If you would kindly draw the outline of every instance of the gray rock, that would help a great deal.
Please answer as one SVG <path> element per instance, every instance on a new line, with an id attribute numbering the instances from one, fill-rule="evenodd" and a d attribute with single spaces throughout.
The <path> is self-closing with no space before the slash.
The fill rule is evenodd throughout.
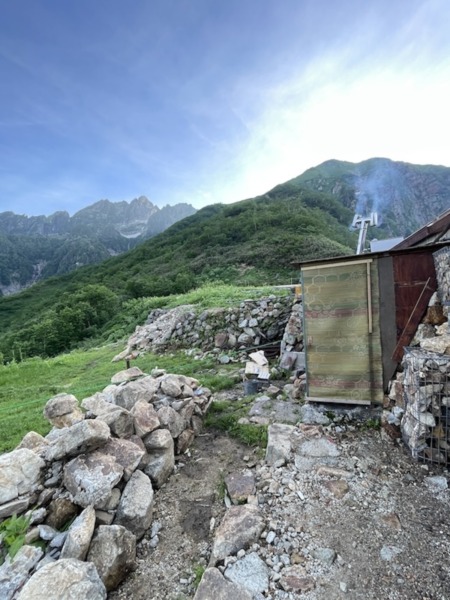
<path id="1" fill-rule="evenodd" d="M 111 379 L 111 383 L 116 385 L 138 379 L 146 375 L 137 367 L 132 367 L 128 369 L 123 370 L 115 374 Z"/>
<path id="2" fill-rule="evenodd" d="M 95 511 L 96 517 L 96 524 L 97 526 L 104 525 L 110 525 L 114 522 L 115 514 L 102 510 L 99 509 Z"/>
<path id="3" fill-rule="evenodd" d="M 299 419 L 302 423 L 309 424 L 319 424 L 326 425 L 330 424 L 330 419 L 322 412 L 311 404 L 305 404 L 300 407 L 299 415 Z"/>
<path id="4" fill-rule="evenodd" d="M 82 420 L 84 416 L 78 405 L 78 399 L 72 394 L 61 393 L 48 400 L 43 410 L 44 417 L 54 426 L 58 428 L 69 427 Z"/>
<path id="5" fill-rule="evenodd" d="M 108 398 L 110 397 L 106 393 L 102 392 L 97 392 L 91 396 L 84 398 L 81 402 L 81 407 L 85 410 L 90 412 L 94 415 L 97 416 L 107 409 L 116 407 Z"/>
<path id="6" fill-rule="evenodd" d="M 124 527 L 117 525 L 106 526 L 101 524 L 98 528 L 93 538 L 87 558 L 87 560 L 92 562 L 108 591 L 116 588 L 123 579 L 135 567 L 136 551 L 136 539 L 134 535 Z"/>
<path id="7" fill-rule="evenodd" d="M 100 420 L 84 420 L 60 431 L 60 435 L 50 444 L 45 453 L 45 457 L 47 461 L 51 461 L 69 458 L 87 452 L 94 450 L 100 447 L 106 443 L 110 437 L 110 430 L 107 424 Z"/>
<path id="8" fill-rule="evenodd" d="M 134 420 L 130 412 L 118 406 L 114 406 L 98 415 L 97 419 L 104 421 L 110 428 L 111 432 L 120 438 L 127 438 L 134 434 Z"/>
<path id="9" fill-rule="evenodd" d="M 61 550 L 67 538 L 68 534 L 68 532 L 59 532 L 49 543 L 49 548 L 56 548 Z"/>
<path id="10" fill-rule="evenodd" d="M 132 441 L 124 439 L 111 438 L 107 443 L 97 454 L 109 455 L 115 459 L 116 463 L 122 466 L 124 470 L 124 476 L 127 481 L 130 478 L 132 474 L 137 468 L 142 458 L 145 454 L 145 450 Z"/>
<path id="11" fill-rule="evenodd" d="M 158 488 L 168 479 L 174 468 L 175 461 L 174 452 L 174 441 L 169 431 L 165 429 L 160 429 L 151 433 L 144 438 L 144 443 L 149 456 L 146 457 L 147 463 L 145 466 L 144 471 L 150 478 L 153 484 Z"/>
<path id="12" fill-rule="evenodd" d="M 248 496 L 255 494 L 255 480 L 252 473 L 230 473 L 225 479 L 225 484 L 230 498 L 233 504 L 241 504 L 247 501 Z"/>
<path id="13" fill-rule="evenodd" d="M 381 548 L 380 553 L 380 557 L 385 561 L 392 561 L 396 556 L 402 552 L 402 549 L 398 547 L 385 545 Z"/>
<path id="14" fill-rule="evenodd" d="M 185 429 L 180 435 L 177 439 L 176 444 L 176 451 L 177 455 L 184 453 L 191 444 L 195 437 L 195 433 L 193 429 Z"/>
<path id="15" fill-rule="evenodd" d="M 253 343 L 253 336 L 246 333 L 241 333 L 238 338 L 237 342 L 238 344 L 243 346 L 252 345 Z"/>
<path id="16" fill-rule="evenodd" d="M 440 354 L 450 354 L 450 333 L 439 336 L 420 340 L 420 347 L 427 351 L 434 352 Z"/>
<path id="17" fill-rule="evenodd" d="M 163 377 L 161 381 L 161 391 L 165 394 L 172 397 L 176 398 L 181 396 L 182 392 L 180 382 L 178 376 L 169 374 Z"/>
<path id="18" fill-rule="evenodd" d="M 39 561 L 43 555 L 43 551 L 39 548 L 34 546 L 23 545 L 12 561 L 8 554 L 3 564 L 0 567 L 0 598 L 3 600 L 9 600 L 13 598 L 16 592 L 25 582 L 28 578 L 29 574 Z"/>
<path id="19" fill-rule="evenodd" d="M 324 437 L 313 439 L 311 439 L 300 442 L 297 448 L 297 454 L 310 458 L 327 457 L 336 457 L 340 456 L 340 451 L 335 443 Z"/>
<path id="20" fill-rule="evenodd" d="M 39 532 L 39 536 L 42 540 L 46 541 L 50 541 L 57 535 L 57 531 L 52 527 L 48 525 L 40 524 L 38 527 Z"/>
<path id="21" fill-rule="evenodd" d="M 24 436 L 20 443 L 16 448 L 16 450 L 19 449 L 26 448 L 35 452 L 39 454 L 44 451 L 49 442 L 41 435 L 35 432 L 31 431 Z"/>
<path id="22" fill-rule="evenodd" d="M 275 423 L 270 425 L 268 431 L 268 442 L 267 444 L 265 460 L 268 465 L 273 465 L 282 459 L 285 462 L 289 461 L 290 455 L 292 448 L 291 436 L 295 430 L 294 426 Z"/>
<path id="23" fill-rule="evenodd" d="M 446 490 L 448 489 L 448 485 L 447 478 L 443 476 L 432 476 L 430 477 L 426 477 L 424 480 L 427 486 L 431 488 L 432 489 L 442 490 Z"/>
<path id="24" fill-rule="evenodd" d="M 253 596 L 247 589 L 232 582 L 226 580 L 217 568 L 208 568 L 205 572 L 194 596 L 194 600 L 252 600 Z"/>
<path id="25" fill-rule="evenodd" d="M 64 559 L 47 564 L 34 574 L 25 585 L 19 594 L 16 600 L 69 600 L 106 600 L 106 589 L 98 574 L 94 565 L 90 562 L 82 562 L 75 559 Z"/>
<path id="26" fill-rule="evenodd" d="M 269 586 L 269 570 L 266 565 L 261 559 L 256 552 L 252 552 L 236 562 L 228 566 L 224 573 L 225 578 L 245 588 L 253 594 L 266 591 Z"/>
<path id="27" fill-rule="evenodd" d="M 329 548 L 317 548 L 312 552 L 312 556 L 318 560 L 326 566 L 331 566 L 336 559 L 337 553 L 333 549 Z"/>
<path id="28" fill-rule="evenodd" d="M 114 394 L 114 403 L 117 405 L 130 411 L 138 401 L 143 401 L 148 403 L 152 401 L 160 385 L 158 381 L 150 377 L 144 377 L 144 378 L 121 385 L 117 388 Z"/>
<path id="29" fill-rule="evenodd" d="M 88 455 L 82 455 L 67 463 L 64 469 L 64 485 L 71 495 L 75 503 L 84 507 L 91 505 L 101 509 L 106 502 L 113 488 L 120 480 L 123 474 L 123 467 L 117 463 L 113 457 L 97 453 L 93 453 Z"/>
<path id="30" fill-rule="evenodd" d="M 13 515 L 19 515 L 26 511 L 30 503 L 30 497 L 18 499 L 6 503 L 0 506 L 0 519 L 4 519 Z"/>
<path id="31" fill-rule="evenodd" d="M 210 565 L 214 566 L 221 560 L 230 555 L 235 554 L 241 549 L 245 549 L 258 540 L 264 528 L 264 522 L 258 507 L 251 505 L 244 505 L 240 506 L 233 506 L 227 510 L 224 517 L 215 534 L 210 562 Z"/>
<path id="32" fill-rule="evenodd" d="M 30 449 L 22 448 L 0 456 L 0 504 L 4 504 L 15 499 L 20 495 L 25 495 L 33 492 L 42 480 L 45 462 Z"/>
<path id="33" fill-rule="evenodd" d="M 71 558 L 81 560 L 85 560 L 89 547 L 94 530 L 95 524 L 95 509 L 91 506 L 87 506 L 75 520 L 69 528 L 65 542 L 61 552 L 60 559 Z"/>
<path id="34" fill-rule="evenodd" d="M 132 532 L 138 539 L 142 538 L 151 525 L 153 505 L 153 490 L 151 482 L 148 476 L 141 471 L 135 471 L 123 491 L 117 511 L 115 520 L 115 524 L 122 525 Z"/>
<path id="35" fill-rule="evenodd" d="M 29 518 L 30 522 L 30 526 L 38 524 L 43 523 L 48 513 L 47 509 L 44 507 L 40 507 L 42 508 L 35 508 L 27 512 L 26 516 Z M 38 500 L 38 504 L 39 506 L 39 502 Z"/>
<path id="36" fill-rule="evenodd" d="M 152 404 L 142 401 L 137 401 L 131 410 L 131 414 L 134 420 L 135 434 L 142 438 L 156 429 L 160 426 L 160 423 L 156 412 Z"/>
<path id="37" fill-rule="evenodd" d="M 104 393 L 98 392 L 92 396 L 84 399 L 81 404 L 84 409 L 89 411 L 99 419 L 105 422 L 116 436 L 121 437 L 130 437 L 134 432 L 134 421 L 129 411 L 108 401 L 108 396 Z"/>
<path id="38" fill-rule="evenodd" d="M 157 415 L 162 427 L 169 429 L 171 435 L 174 439 L 178 437 L 182 432 L 185 428 L 185 423 L 183 419 L 172 407 L 168 406 L 163 406 L 157 411 Z"/>

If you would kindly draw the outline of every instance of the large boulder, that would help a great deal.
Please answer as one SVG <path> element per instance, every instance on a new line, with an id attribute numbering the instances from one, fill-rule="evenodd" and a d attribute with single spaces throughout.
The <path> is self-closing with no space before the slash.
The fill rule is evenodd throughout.
<path id="1" fill-rule="evenodd" d="M 117 525 L 106 526 L 100 524 L 93 538 L 87 558 L 87 560 L 93 563 L 99 575 L 108 591 L 115 589 L 128 573 L 135 567 L 136 551 L 136 539 L 134 535 L 124 527 Z"/>
<path id="2" fill-rule="evenodd" d="M 145 473 L 149 476 L 153 484 L 158 488 L 168 479 L 174 468 L 175 461 L 174 450 L 174 442 L 170 432 L 166 429 L 157 429 L 144 438 L 144 443 L 148 454 L 144 468 Z"/>
<path id="3" fill-rule="evenodd" d="M 91 506 L 87 506 L 75 520 L 69 528 L 61 553 L 60 558 L 74 558 L 80 560 L 85 560 L 94 530 L 96 517 L 94 508 Z"/>
<path id="4" fill-rule="evenodd" d="M 253 594 L 261 593 L 267 591 L 269 587 L 269 569 L 256 552 L 252 552 L 227 567 L 224 573 L 225 578 L 232 582 L 245 588 Z"/>
<path id="5" fill-rule="evenodd" d="M 131 367 L 127 369 L 119 372 L 114 375 L 111 379 L 111 383 L 118 385 L 119 384 L 124 383 L 138 379 L 144 377 L 145 375 L 140 368 L 136 367 Z"/>
<path id="6" fill-rule="evenodd" d="M 54 426 L 58 428 L 68 427 L 82 420 L 85 417 L 79 407 L 77 398 L 71 394 L 61 393 L 48 400 L 43 410 L 44 417 Z"/>
<path id="7" fill-rule="evenodd" d="M 160 427 L 160 421 L 153 405 L 143 401 L 137 401 L 131 410 L 131 414 L 134 420 L 134 427 L 136 435 L 142 438 L 156 429 Z"/>
<path id="8" fill-rule="evenodd" d="M 21 588 L 28 578 L 29 574 L 39 561 L 43 555 L 43 551 L 39 548 L 34 546 L 24 545 L 18 552 L 12 560 L 8 554 L 3 564 L 0 567 L 0 598 L 3 600 L 11 600 L 15 595 L 17 590 Z"/>
<path id="9" fill-rule="evenodd" d="M 44 453 L 46 447 L 50 443 L 43 436 L 33 431 L 31 431 L 24 436 L 19 444 L 15 450 L 25 448 L 31 450 L 36 453 L 40 455 Z"/>
<path id="10" fill-rule="evenodd" d="M 129 411 L 108 401 L 108 396 L 104 393 L 98 392 L 92 396 L 84 399 L 81 404 L 83 408 L 99 419 L 103 421 L 109 426 L 112 433 L 119 437 L 123 438 L 130 437 L 134 432 L 134 421 Z"/>
<path id="11" fill-rule="evenodd" d="M 71 495 L 75 503 L 84 507 L 91 505 L 101 509 L 107 501 L 114 487 L 120 480 L 123 474 L 123 467 L 116 462 L 114 457 L 105 455 L 100 453 L 91 453 L 93 454 L 79 456 L 65 465 L 63 481 L 64 485 Z"/>
<path id="12" fill-rule="evenodd" d="M 224 517 L 216 532 L 209 565 L 214 566 L 220 561 L 231 555 L 236 554 L 239 550 L 248 548 L 252 544 L 257 542 L 264 528 L 264 521 L 262 516 L 258 507 L 246 504 L 229 508 Z"/>
<path id="13" fill-rule="evenodd" d="M 69 600 L 105 600 L 107 595 L 105 586 L 99 576 L 93 562 L 84 562 L 74 559 L 62 559 L 45 565 L 30 578 L 17 597 L 17 600 Z"/>
<path id="14" fill-rule="evenodd" d="M 119 406 L 128 410 L 131 410 L 137 401 L 151 402 L 159 388 L 159 382 L 150 377 L 146 377 L 118 386 L 114 393 L 114 403 Z"/>
<path id="15" fill-rule="evenodd" d="M 34 492 L 42 480 L 45 462 L 30 449 L 22 448 L 0 456 L 0 505 L 15 499 L 20 495 L 25 495 Z"/>
<path id="16" fill-rule="evenodd" d="M 170 432 L 173 439 L 177 438 L 183 431 L 186 427 L 185 421 L 172 407 L 168 406 L 163 406 L 157 411 L 157 415 L 162 427 L 167 428 Z"/>
<path id="17" fill-rule="evenodd" d="M 178 376 L 170 374 L 163 376 L 161 383 L 161 391 L 166 395 L 175 398 L 181 396 L 182 392 L 181 386 L 179 381 Z"/>
<path id="18" fill-rule="evenodd" d="M 251 600 L 254 598 L 253 594 L 243 587 L 232 582 L 226 580 L 217 568 L 208 568 L 205 572 L 195 594 L 194 600 Z"/>
<path id="19" fill-rule="evenodd" d="M 277 462 L 281 461 L 285 463 L 289 461 L 292 448 L 292 443 L 291 439 L 295 430 L 294 426 L 284 424 L 274 423 L 269 426 L 268 431 L 268 442 L 267 444 L 265 460 L 268 465 L 273 465 Z"/>
<path id="20" fill-rule="evenodd" d="M 150 526 L 152 521 L 153 499 L 154 494 L 150 478 L 141 471 L 135 471 L 128 482 L 123 492 L 118 506 L 115 520 L 115 524 L 122 525 L 132 532 L 138 539 L 142 538 L 145 533 Z"/>
<path id="21" fill-rule="evenodd" d="M 107 424 L 100 420 L 84 420 L 70 427 L 60 430 L 60 434 L 54 438 L 46 450 L 44 458 L 48 461 L 53 461 L 68 458 L 94 450 L 105 444 L 110 438 L 110 430 Z"/>
<path id="22" fill-rule="evenodd" d="M 142 448 L 131 440 L 111 438 L 103 448 L 98 453 L 113 457 L 117 463 L 123 467 L 125 480 L 128 480 L 139 465 L 142 458 L 146 453 L 145 448 Z"/>

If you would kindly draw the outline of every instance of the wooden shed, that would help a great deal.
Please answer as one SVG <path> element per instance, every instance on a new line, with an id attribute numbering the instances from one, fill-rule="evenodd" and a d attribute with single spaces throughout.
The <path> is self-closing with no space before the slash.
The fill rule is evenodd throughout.
<path id="1" fill-rule="evenodd" d="M 390 251 L 300 263 L 304 311 L 304 338 L 307 380 L 307 399 L 311 401 L 357 404 L 381 404 L 388 385 L 403 355 L 403 348 L 409 345 L 426 311 L 431 297 L 437 287 L 433 253 L 450 243 L 448 239 L 436 243 L 436 227 L 432 227 L 433 238 L 416 234 L 412 244 L 408 243 L 409 237 Z M 450 211 L 446 211 L 443 222 L 446 232 L 450 221 Z"/>

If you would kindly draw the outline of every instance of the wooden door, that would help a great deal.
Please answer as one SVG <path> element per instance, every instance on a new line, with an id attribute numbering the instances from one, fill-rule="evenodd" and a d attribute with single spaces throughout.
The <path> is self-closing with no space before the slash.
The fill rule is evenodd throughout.
<path id="1" fill-rule="evenodd" d="M 303 293 L 307 383 L 307 396 L 309 400 L 327 402 L 342 402 L 356 404 L 367 404 L 383 402 L 381 350 L 379 327 L 379 297 L 376 264 L 370 259 L 307 267 L 302 269 L 302 289 Z"/>

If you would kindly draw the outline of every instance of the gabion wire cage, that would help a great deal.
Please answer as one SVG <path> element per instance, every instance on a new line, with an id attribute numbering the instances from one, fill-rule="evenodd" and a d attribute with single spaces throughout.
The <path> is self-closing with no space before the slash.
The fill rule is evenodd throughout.
<path id="1" fill-rule="evenodd" d="M 401 425 L 403 440 L 411 450 L 413 458 L 423 461 L 446 465 L 450 463 L 450 356 L 427 352 L 417 348 L 405 348 L 404 361 L 404 383 L 405 411 Z"/>

